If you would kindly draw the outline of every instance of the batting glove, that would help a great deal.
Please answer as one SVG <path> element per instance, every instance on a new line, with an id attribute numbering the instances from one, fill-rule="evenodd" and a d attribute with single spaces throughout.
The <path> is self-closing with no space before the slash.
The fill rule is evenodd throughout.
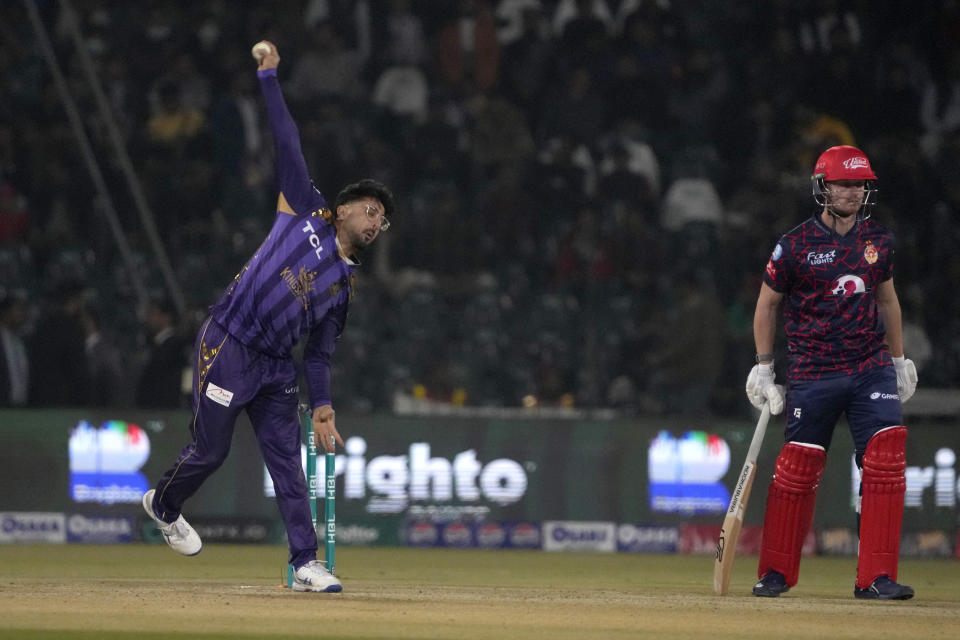
<path id="1" fill-rule="evenodd" d="M 902 356 L 900 357 L 892 357 L 896 373 L 898 393 L 902 404 L 912 397 L 915 393 L 918 381 L 917 371 L 913 361 Z"/>
<path id="2" fill-rule="evenodd" d="M 780 414 L 784 407 L 784 399 L 783 388 L 775 384 L 775 375 L 772 362 L 755 365 L 750 372 L 746 384 L 746 394 L 751 404 L 758 409 L 762 408 L 764 402 L 768 402 L 770 407 L 770 413 L 774 415 Z"/>

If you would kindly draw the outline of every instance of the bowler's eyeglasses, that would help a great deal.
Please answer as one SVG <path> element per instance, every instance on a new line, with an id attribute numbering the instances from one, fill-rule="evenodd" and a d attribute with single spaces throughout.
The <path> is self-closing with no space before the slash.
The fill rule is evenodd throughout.
<path id="1" fill-rule="evenodd" d="M 386 231 L 390 226 L 390 220 L 385 215 L 385 213 L 380 211 L 377 207 L 371 204 L 364 204 L 364 210 L 368 218 L 372 220 L 380 219 L 380 231 Z"/>

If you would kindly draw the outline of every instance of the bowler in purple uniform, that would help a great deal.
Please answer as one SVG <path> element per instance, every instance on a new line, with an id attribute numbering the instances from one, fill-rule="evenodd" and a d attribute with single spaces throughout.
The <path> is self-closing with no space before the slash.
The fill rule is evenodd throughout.
<path id="1" fill-rule="evenodd" d="M 143 500 L 144 509 L 157 523 L 170 547 L 183 554 L 194 555 L 202 549 L 201 539 L 181 514 L 182 505 L 227 458 L 236 419 L 242 410 L 247 412 L 276 491 L 277 504 L 288 534 L 290 564 L 294 567 L 294 591 L 341 591 L 343 585 L 316 560 L 318 542 L 310 510 L 307 484 L 302 470 L 297 374 L 290 351 L 305 337 L 303 363 L 316 441 L 330 453 L 344 443 L 336 428 L 330 390 L 330 364 L 337 338 L 343 331 L 353 291 L 357 256 L 388 228 L 395 201 L 387 186 L 373 180 L 361 180 L 342 189 L 331 209 L 309 177 L 296 126 L 286 106 L 276 74 L 280 59 L 276 47 L 271 42 L 269 52 L 260 59 L 258 74 L 275 143 L 277 180 L 280 191 L 274 223 L 266 239 L 229 285 L 198 332 L 194 352 L 192 440 Z"/>
<path id="2" fill-rule="evenodd" d="M 864 152 L 849 145 L 828 148 L 818 159 L 812 176 L 813 194 L 820 210 L 780 238 L 768 261 L 754 317 L 756 361 L 746 383 L 747 398 L 758 409 L 768 402 L 772 415 L 786 410 L 785 442 L 778 457 L 768 493 L 755 595 L 776 598 L 797 584 L 802 547 L 813 518 L 817 490 L 836 423 L 842 414 L 846 415 L 861 476 L 858 565 L 853 594 L 858 599 L 898 600 L 912 598 L 915 590 L 897 582 L 899 546 L 905 486 L 905 445 L 908 429 L 903 425 L 901 405 L 914 394 L 917 382 L 916 368 L 903 353 L 901 311 L 893 281 L 895 245 L 893 234 L 869 217 L 877 179 Z M 787 343 L 787 399 L 775 381 L 773 354 L 777 311 L 781 304 Z"/>

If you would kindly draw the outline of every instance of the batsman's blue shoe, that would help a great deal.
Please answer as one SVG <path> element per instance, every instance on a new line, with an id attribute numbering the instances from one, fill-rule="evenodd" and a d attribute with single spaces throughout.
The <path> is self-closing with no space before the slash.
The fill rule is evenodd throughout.
<path id="1" fill-rule="evenodd" d="M 860 588 L 855 586 L 854 592 L 855 598 L 862 599 L 899 600 L 906 600 L 912 598 L 915 594 L 914 589 L 906 585 L 902 585 L 892 580 L 886 575 L 881 575 L 875 579 L 869 587 L 865 588 Z"/>
<path id="2" fill-rule="evenodd" d="M 786 583 L 784 575 L 777 571 L 771 570 L 764 575 L 755 585 L 752 591 L 755 596 L 762 597 L 779 597 L 782 593 L 786 593 L 790 588 Z"/>

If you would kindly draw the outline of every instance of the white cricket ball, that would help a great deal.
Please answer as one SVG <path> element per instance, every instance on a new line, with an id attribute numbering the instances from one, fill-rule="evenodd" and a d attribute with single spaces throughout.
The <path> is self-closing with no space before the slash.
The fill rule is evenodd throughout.
<path id="1" fill-rule="evenodd" d="M 261 41 L 253 46 L 251 52 L 253 57 L 256 61 L 260 62 L 264 57 L 272 52 L 272 48 L 268 43 Z"/>

